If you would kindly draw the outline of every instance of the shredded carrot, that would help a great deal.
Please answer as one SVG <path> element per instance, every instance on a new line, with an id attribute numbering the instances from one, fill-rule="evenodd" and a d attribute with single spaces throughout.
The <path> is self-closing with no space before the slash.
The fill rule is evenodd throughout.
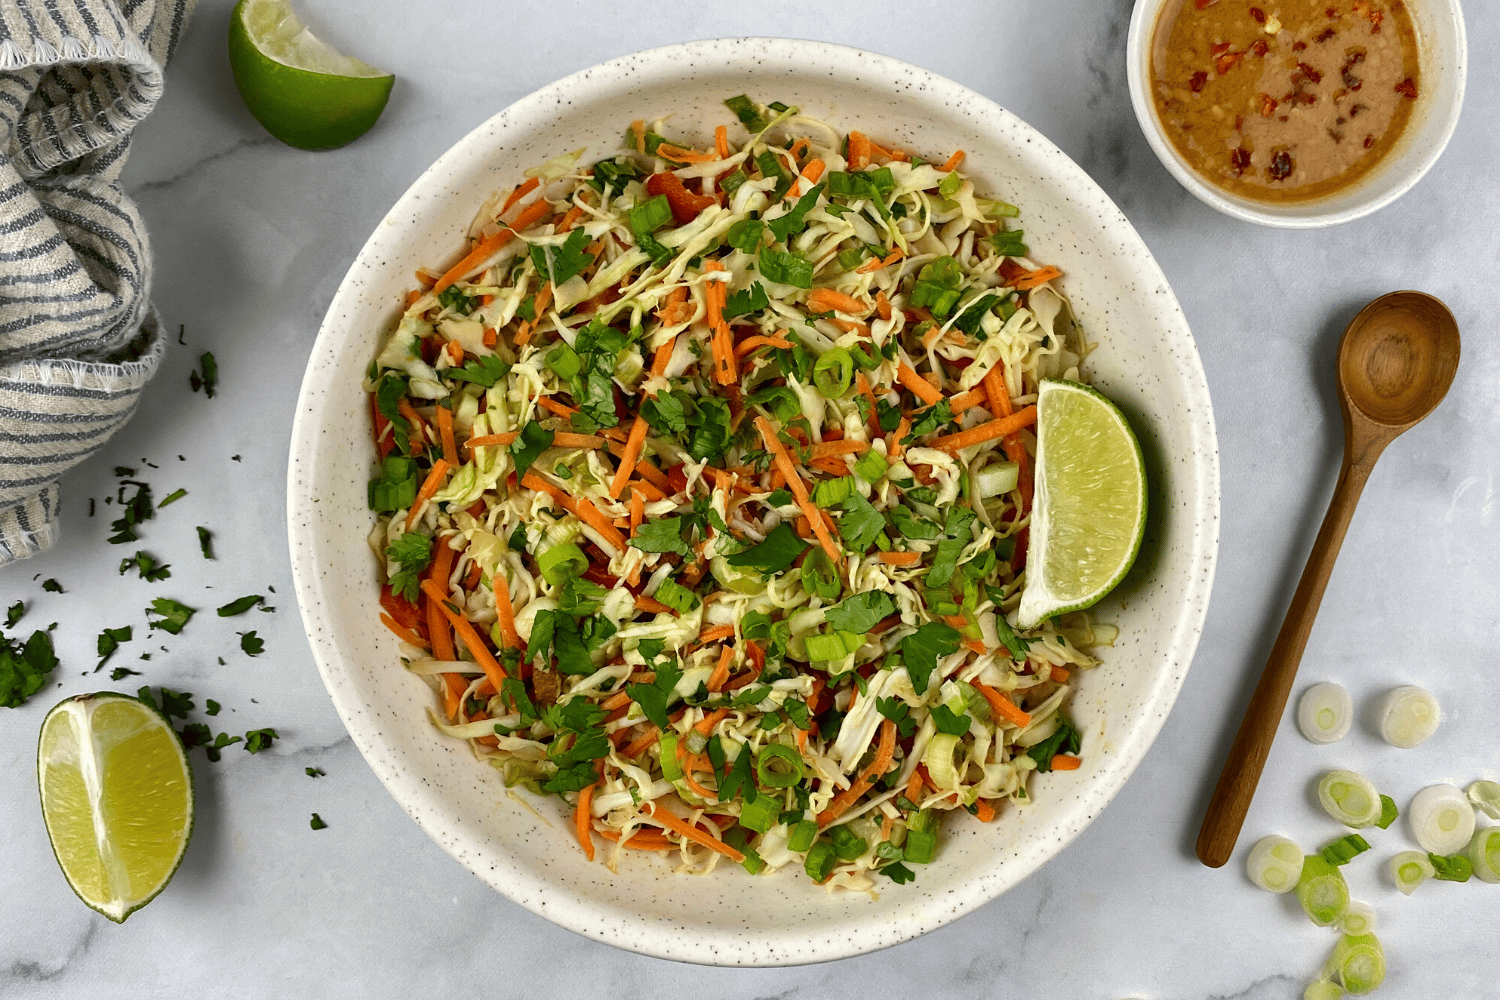
<path id="1" fill-rule="evenodd" d="M 427 425 L 412 405 L 408 398 L 403 397 L 397 404 L 398 413 L 408 421 L 411 425 L 410 445 L 413 452 L 418 451 L 425 447 L 427 439 Z"/>
<path id="2" fill-rule="evenodd" d="M 911 422 L 909 417 L 902 415 L 896 429 L 887 440 L 887 451 L 890 458 L 898 458 L 904 450 L 903 442 L 910 430 Z"/>
<path id="3" fill-rule="evenodd" d="M 440 405 L 436 408 L 436 413 L 443 453 L 443 458 L 451 465 L 455 466 L 459 464 L 454 434 L 453 413 L 447 408 Z"/>
<path id="4" fill-rule="evenodd" d="M 511 193 L 503 204 L 499 214 L 503 216 L 512 207 L 524 197 L 539 187 L 541 180 L 537 177 L 531 177 Z"/>
<path id="5" fill-rule="evenodd" d="M 626 443 L 620 464 L 609 486 L 609 494 L 611 498 L 618 499 L 631 475 L 643 447 L 649 425 L 644 416 L 637 415 Z"/>
<path id="6" fill-rule="evenodd" d="M 594 858 L 595 850 L 591 835 L 592 825 L 591 808 L 593 796 L 600 783 L 596 781 L 580 791 L 575 811 L 575 831 L 586 857 L 591 862 Z"/>
<path id="7" fill-rule="evenodd" d="M 411 530 L 426 503 L 438 490 L 449 467 L 449 463 L 443 459 L 438 459 L 434 463 L 426 479 L 420 488 L 408 514 L 405 527 L 407 531 Z"/>
<path id="8" fill-rule="evenodd" d="M 716 152 L 719 159 L 726 159 L 730 156 L 727 136 L 727 127 L 721 123 L 715 130 L 715 140 Z"/>
<path id="9" fill-rule="evenodd" d="M 589 497 L 575 498 L 561 489 L 541 479 L 534 470 L 528 470 L 520 483 L 523 487 L 547 494 L 566 511 L 596 530 L 602 537 L 618 551 L 623 551 L 628 547 L 626 538 L 597 507 Z"/>
<path id="10" fill-rule="evenodd" d="M 510 431 L 495 434 L 479 435 L 469 438 L 464 445 L 466 449 L 472 450 L 482 447 L 507 446 L 513 443 L 518 436 L 518 432 Z"/>
<path id="11" fill-rule="evenodd" d="M 919 802 L 922 794 L 922 789 L 925 784 L 921 769 L 919 766 L 912 774 L 908 782 L 905 793 L 908 800 L 914 803 Z"/>
<path id="12" fill-rule="evenodd" d="M 876 297 L 876 308 L 878 317 L 883 320 L 891 320 L 893 313 L 891 305 L 883 290 L 877 290 Z"/>
<path id="13" fill-rule="evenodd" d="M 719 660 L 706 683 L 707 690 L 711 692 L 717 692 L 723 689 L 729 678 L 731 665 L 733 661 L 735 652 L 733 647 L 726 644 L 722 648 Z"/>
<path id="14" fill-rule="evenodd" d="M 541 407 L 556 415 L 564 417 L 570 417 L 580 411 L 575 408 L 559 403 L 547 396 L 537 396 L 536 403 Z"/>
<path id="15" fill-rule="evenodd" d="M 481 242 L 468 254 L 444 274 L 433 287 L 432 294 L 439 294 L 455 282 L 472 274 L 487 259 L 505 246 L 520 232 L 524 231 L 550 212 L 550 204 L 542 198 L 524 209 L 510 227 L 501 230 Z"/>
<path id="16" fill-rule="evenodd" d="M 1035 423 L 1037 412 L 1034 404 L 1015 412 L 1011 416 L 992 420 L 967 430 L 932 439 L 930 447 L 953 451 L 1007 435 Z"/>
<path id="17" fill-rule="evenodd" d="M 919 374 L 905 361 L 901 361 L 897 368 L 897 377 L 900 382 L 925 403 L 929 405 L 935 404 L 944 398 L 943 394 L 926 379 Z"/>
<path id="18" fill-rule="evenodd" d="M 644 518 L 644 495 L 639 485 L 632 485 L 629 509 L 629 531 L 630 537 L 634 538 L 638 529 Z"/>
<path id="19" fill-rule="evenodd" d="M 461 615 L 449 608 L 447 596 L 441 587 L 430 578 L 422 582 L 422 590 L 432 598 L 434 604 L 453 627 L 459 637 L 491 682 L 498 690 L 507 676 L 505 672 L 471 624 Z"/>
<path id="20" fill-rule="evenodd" d="M 728 385 L 738 381 L 738 373 L 729 326 L 723 315 L 727 294 L 727 285 L 718 281 L 705 282 L 703 288 L 707 313 L 706 320 L 714 334 L 711 343 L 713 354 L 715 380 L 721 385 Z M 711 260 L 704 263 L 704 270 L 711 273 L 723 270 L 723 266 L 716 261 Z"/>
<path id="21" fill-rule="evenodd" d="M 888 771 L 892 763 L 896 741 L 896 724 L 886 718 L 881 725 L 880 742 L 874 759 L 861 771 L 857 780 L 831 800 L 829 804 L 817 817 L 817 822 L 820 827 L 826 826 L 844 812 L 870 788 L 874 779 Z"/>
<path id="22" fill-rule="evenodd" d="M 1034 270 L 1026 271 L 1008 283 L 1017 290 L 1029 290 L 1054 279 L 1063 276 L 1061 270 L 1053 266 L 1047 266 Z"/>
<path id="23" fill-rule="evenodd" d="M 1013 407 L 1000 370 L 1002 363 L 998 362 L 985 373 L 982 383 L 987 397 L 987 404 L 994 418 L 1010 416 L 1013 412 Z"/>
<path id="24" fill-rule="evenodd" d="M 996 715 L 1003 718 L 1018 728 L 1025 728 L 1031 721 L 1030 715 L 1019 707 L 1006 695 L 979 681 L 972 681 L 972 686 L 979 691 L 990 705 Z"/>
<path id="25" fill-rule="evenodd" d="M 669 851 L 678 849 L 679 845 L 669 840 L 655 831 L 639 828 L 622 841 L 619 832 L 606 829 L 597 831 L 600 836 L 618 843 L 624 848 L 647 851 Z"/>
<path id="26" fill-rule="evenodd" d="M 413 289 L 406 294 L 405 301 L 405 308 L 409 310 L 414 304 L 422 298 L 423 294 L 422 290 Z"/>
<path id="27" fill-rule="evenodd" d="M 645 121 L 638 119 L 632 122 L 629 128 L 630 132 L 635 138 L 635 145 L 637 153 L 641 155 L 645 155 Z"/>
<path id="28" fill-rule="evenodd" d="M 1049 679 L 1054 682 L 1059 683 L 1064 683 L 1071 677 L 1070 673 L 1066 668 L 1056 665 L 1050 667 L 1049 675 Z"/>
<path id="29" fill-rule="evenodd" d="M 870 449 L 870 445 L 866 442 L 849 439 L 839 439 L 841 440 L 824 441 L 814 445 L 810 450 L 810 458 L 820 458 L 830 456 L 862 453 Z"/>
<path id="30" fill-rule="evenodd" d="M 856 386 L 858 391 L 868 402 L 867 424 L 869 428 L 872 440 L 881 435 L 881 430 L 878 417 L 878 404 L 872 388 L 863 371 L 856 371 Z"/>
<path id="31" fill-rule="evenodd" d="M 607 440 L 599 436 L 559 431 L 554 433 L 552 447 L 588 449 L 605 447 Z"/>
<path id="32" fill-rule="evenodd" d="M 657 317 L 664 325 L 674 325 L 683 321 L 687 318 L 680 314 L 685 310 L 685 306 L 688 296 L 688 288 L 684 285 L 679 285 L 671 290 L 659 304 L 656 310 Z"/>
<path id="33" fill-rule="evenodd" d="M 450 340 L 444 345 L 450 361 L 454 366 L 458 366 L 463 363 L 464 351 L 462 344 L 456 340 Z"/>
<path id="34" fill-rule="evenodd" d="M 895 566 L 908 566 L 917 565 L 921 560 L 921 554 L 913 551 L 883 551 L 878 554 L 878 560 L 883 563 Z"/>
<path id="35" fill-rule="evenodd" d="M 781 349 L 791 349 L 794 345 L 789 341 L 779 336 L 757 335 L 746 338 L 735 345 L 734 352 L 735 357 L 741 357 L 762 346 L 769 346 Z"/>
<path id="36" fill-rule="evenodd" d="M 870 307 L 852 296 L 832 289 L 820 287 L 812 290 L 806 299 L 809 310 L 816 313 L 835 311 L 851 315 L 862 316 L 870 313 Z"/>
<path id="37" fill-rule="evenodd" d="M 653 725 L 645 732 L 638 736 L 627 745 L 622 752 L 624 756 L 631 759 L 637 758 L 648 749 L 659 742 L 661 732 Z"/>
<path id="38" fill-rule="evenodd" d="M 944 335 L 944 331 L 942 327 L 934 324 L 923 336 L 921 341 L 923 348 L 930 348 L 939 339 Z"/>
<path id="39" fill-rule="evenodd" d="M 460 718 L 461 700 L 464 692 L 468 686 L 468 682 L 463 675 L 455 672 L 448 672 L 441 675 L 443 683 L 444 709 L 447 716 L 451 721 L 456 721 Z"/>
<path id="40" fill-rule="evenodd" d="M 650 369 L 650 374 L 655 377 L 663 377 L 675 348 L 676 336 L 656 349 Z"/>
<path id="41" fill-rule="evenodd" d="M 812 502 L 792 459 L 768 420 L 762 416 L 756 416 L 755 422 L 768 451 L 772 453 L 775 463 L 782 473 L 799 507 L 807 518 L 813 531 L 823 548 L 835 565 L 841 565 L 843 561 L 841 550 L 834 542 L 817 508 Z"/>
<path id="42" fill-rule="evenodd" d="M 560 233 L 569 232 L 572 228 L 584 214 L 584 210 L 581 206 L 573 205 L 557 225 L 556 232 Z"/>
<path id="43" fill-rule="evenodd" d="M 1081 759 L 1075 756 L 1064 754 L 1055 754 L 1051 759 L 1051 766 L 1053 770 L 1057 770 L 1066 771 L 1079 769 L 1082 763 Z"/>
<path id="44" fill-rule="evenodd" d="M 898 262 L 904 258 L 906 254 L 902 248 L 898 247 L 884 258 L 873 258 L 856 269 L 856 273 L 873 273 Z M 881 317 L 889 320 L 890 316 L 888 311 Z"/>
<path id="45" fill-rule="evenodd" d="M 387 612 L 381 612 L 380 619 L 392 633 L 404 641 L 411 645 L 426 649 L 430 647 L 428 642 L 415 633 L 399 624 Z"/>
<path id="46" fill-rule="evenodd" d="M 998 814 L 997 811 L 989 801 L 984 799 L 978 799 L 975 803 L 975 815 L 982 823 L 988 823 L 994 820 Z"/>
<path id="47" fill-rule="evenodd" d="M 448 661 L 456 660 L 456 655 L 449 627 L 437 606 L 437 601 L 429 597 L 426 608 L 428 627 L 432 650 L 436 659 Z M 448 580 L 456 553 L 444 540 L 439 539 L 434 546 L 432 562 L 429 568 L 428 578 L 438 586 L 440 593 L 447 594 Z"/>
<path id="48" fill-rule="evenodd" d="M 636 609 L 645 612 L 656 614 L 666 613 L 678 617 L 678 611 L 647 595 L 639 595 L 634 598 L 634 605 Z"/>
<path id="49" fill-rule="evenodd" d="M 960 149 L 954 152 L 946 162 L 938 169 L 942 172 L 950 172 L 958 168 L 963 161 L 966 155 L 964 151 Z"/>
<path id="50" fill-rule="evenodd" d="M 509 589 L 509 580 L 505 573 L 498 570 L 491 580 L 497 611 L 497 620 L 506 648 L 523 650 L 526 644 L 522 640 L 516 627 L 513 606 Z"/>
<path id="51" fill-rule="evenodd" d="M 482 336 L 483 345 L 489 348 L 494 348 L 498 341 L 498 333 L 493 327 L 485 327 Z"/>
<path id="52" fill-rule="evenodd" d="M 646 810 L 651 817 L 668 829 L 684 837 L 725 856 L 736 862 L 742 862 L 745 857 L 743 853 L 709 834 L 687 823 L 668 811 L 658 807 L 656 801 L 647 804 Z"/>
<path id="53" fill-rule="evenodd" d="M 851 172 L 862 170 L 869 165 L 871 154 L 871 143 L 863 133 L 856 131 L 851 131 L 848 136 L 848 168 Z"/>
<path id="54" fill-rule="evenodd" d="M 806 463 L 809 468 L 837 477 L 848 474 L 847 465 L 837 457 L 824 456 L 812 458 Z"/>
<path id="55" fill-rule="evenodd" d="M 620 708 L 627 706 L 632 700 L 627 690 L 621 690 L 600 702 L 600 707 L 608 712 L 612 712 Z"/>
<path id="56" fill-rule="evenodd" d="M 826 167 L 823 160 L 815 158 L 807 163 L 783 197 L 787 199 L 798 197 L 801 193 L 801 182 L 805 180 L 808 186 L 814 185 L 822 175 Z"/>
<path id="57" fill-rule="evenodd" d="M 982 640 L 978 639 L 969 639 L 962 644 L 970 650 L 980 655 L 984 655 L 988 653 L 988 649 Z"/>
<path id="58" fill-rule="evenodd" d="M 426 289 L 431 289 L 435 282 L 437 276 L 425 268 L 418 268 L 414 273 L 416 279 L 421 286 Z"/>
<path id="59" fill-rule="evenodd" d="M 715 159 L 715 154 L 688 149 L 664 142 L 658 145 L 656 155 L 673 161 L 692 164 L 706 162 Z"/>
<path id="60" fill-rule="evenodd" d="M 722 625 L 708 628 L 700 633 L 697 640 L 699 645 L 705 645 L 731 637 L 736 633 L 733 625 Z"/>

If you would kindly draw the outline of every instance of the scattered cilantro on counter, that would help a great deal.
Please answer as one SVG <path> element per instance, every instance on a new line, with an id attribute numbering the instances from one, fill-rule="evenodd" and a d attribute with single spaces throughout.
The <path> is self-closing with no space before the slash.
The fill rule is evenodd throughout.
<path id="1" fill-rule="evenodd" d="M 311 814 L 310 826 L 312 830 L 319 830 L 326 829 L 329 825 L 315 812 Z"/>
<path id="2" fill-rule="evenodd" d="M 254 629 L 243 633 L 237 633 L 241 636 L 240 647 L 249 656 L 256 656 L 264 652 L 264 641 L 256 635 Z"/>

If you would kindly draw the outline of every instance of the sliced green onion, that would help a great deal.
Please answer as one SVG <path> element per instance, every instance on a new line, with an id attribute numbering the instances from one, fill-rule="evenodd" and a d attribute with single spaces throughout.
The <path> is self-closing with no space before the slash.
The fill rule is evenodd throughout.
<path id="1" fill-rule="evenodd" d="M 1382 809 L 1381 816 L 1375 825 L 1382 829 L 1388 829 L 1399 815 L 1399 811 L 1396 806 L 1394 800 L 1389 796 L 1382 794 L 1380 798 Z"/>
<path id="2" fill-rule="evenodd" d="M 770 246 L 761 246 L 758 255 L 759 272 L 766 280 L 805 289 L 812 288 L 813 270 L 812 262 L 795 253 L 782 251 Z"/>
<path id="3" fill-rule="evenodd" d="M 950 199 L 957 193 L 963 182 L 963 178 L 956 170 L 947 174 L 939 184 L 938 189 L 940 196 L 945 199 Z"/>
<path id="4" fill-rule="evenodd" d="M 553 586 L 560 586 L 568 580 L 579 575 L 588 569 L 589 563 L 587 556 L 577 545 L 570 542 L 551 547 L 538 556 L 538 565 L 545 580 Z"/>
<path id="5" fill-rule="evenodd" d="M 812 498 L 816 505 L 825 509 L 839 505 L 853 493 L 856 484 L 852 476 L 843 476 L 833 479 L 825 480 L 818 482 L 813 491 Z"/>
<path id="6" fill-rule="evenodd" d="M 851 271 L 861 265 L 866 256 L 865 246 L 861 245 L 856 247 L 849 248 L 839 251 L 836 258 L 839 267 L 845 271 Z"/>
<path id="7" fill-rule="evenodd" d="M 655 196 L 632 207 L 628 215 L 629 224 L 634 234 L 638 236 L 643 233 L 649 234 L 674 219 L 668 198 L 664 194 Z"/>
<path id="8" fill-rule="evenodd" d="M 751 875 L 759 874 L 766 867 L 766 863 L 754 848 L 746 844 L 739 848 L 745 856 L 741 863 L 742 867 Z"/>
<path id="9" fill-rule="evenodd" d="M 816 388 L 828 399 L 842 399 L 848 392 L 853 383 L 855 367 L 853 358 L 848 350 L 836 347 L 820 355 L 814 366 L 813 381 Z"/>
<path id="10" fill-rule="evenodd" d="M 653 596 L 657 600 L 671 608 L 680 614 L 684 614 L 692 610 L 698 603 L 697 595 L 691 590 L 670 579 L 665 579 L 659 585 Z"/>
<path id="11" fill-rule="evenodd" d="M 1303 869 L 1296 888 L 1298 898 L 1309 918 L 1318 926 L 1329 926 L 1341 918 L 1349 904 L 1348 888 L 1338 867 L 1330 863 L 1319 855 L 1307 855 L 1304 860 Z"/>
<path id="12" fill-rule="evenodd" d="M 1409 895 L 1421 884 L 1434 875 L 1434 869 L 1426 853 L 1420 851 L 1408 850 L 1393 856 L 1388 863 L 1388 871 L 1393 881 L 1403 894 Z"/>
<path id="13" fill-rule="evenodd" d="M 854 833 L 848 826 L 839 826 L 830 831 L 830 840 L 835 854 L 839 860 L 847 862 L 855 860 L 865 853 L 868 848 L 868 841 Z"/>
<path id="14" fill-rule="evenodd" d="M 937 733 L 930 740 L 924 753 L 923 762 L 927 768 L 933 784 L 939 790 L 952 791 L 958 788 L 959 777 L 954 760 L 954 753 L 958 746 L 960 737 L 955 735 L 944 733 Z"/>
<path id="15" fill-rule="evenodd" d="M 1344 996 L 1346 991 L 1338 984 L 1329 980 L 1317 980 L 1307 986 L 1303 995 L 1303 1000 L 1339 1000 Z"/>
<path id="16" fill-rule="evenodd" d="M 1342 866 L 1360 854 L 1370 849 L 1370 845 L 1360 834 L 1349 834 L 1330 843 L 1321 850 L 1320 856 L 1335 866 Z"/>
<path id="17" fill-rule="evenodd" d="M 1014 462 L 1005 461 L 990 464 L 975 475 L 975 491 L 980 498 L 992 498 L 1009 492 L 1017 488 L 1019 477 L 1019 465 Z"/>
<path id="18" fill-rule="evenodd" d="M 842 582 L 838 569 L 827 554 L 822 548 L 811 548 L 805 556 L 800 571 L 802 584 L 805 589 L 826 601 L 836 600 L 842 592 Z"/>
<path id="19" fill-rule="evenodd" d="M 1475 817 L 1472 805 L 1461 790 L 1450 784 L 1436 784 L 1423 789 L 1414 796 L 1408 808 L 1407 819 L 1414 838 L 1422 848 L 1432 854 L 1450 855 L 1467 847 L 1475 828 Z"/>
<path id="20" fill-rule="evenodd" d="M 1492 819 L 1500 819 L 1500 783 L 1488 780 L 1481 780 L 1471 783 L 1466 790 L 1467 796 L 1473 805 Z"/>
<path id="21" fill-rule="evenodd" d="M 1486 883 L 1500 883 L 1500 827 L 1486 827 L 1476 831 L 1468 846 L 1468 856 L 1476 876 Z"/>
<path id="22" fill-rule="evenodd" d="M 729 245 L 746 253 L 753 253 L 759 249 L 762 244 L 764 224 L 761 220 L 746 218 L 735 223 L 729 230 L 726 237 Z"/>
<path id="23" fill-rule="evenodd" d="M 1324 681 L 1305 690 L 1298 703 L 1297 720 L 1298 727 L 1306 738 L 1314 743 L 1327 744 L 1342 739 L 1349 730 L 1353 717 L 1352 700 L 1347 690 L 1339 684 Z"/>
<path id="24" fill-rule="evenodd" d="M 804 868 L 809 877 L 815 882 L 820 883 L 824 882 L 832 873 L 839 861 L 833 844 L 827 841 L 821 841 L 813 846 L 808 853 L 804 863 Z"/>
<path id="25" fill-rule="evenodd" d="M 819 634 L 809 636 L 804 640 L 808 657 L 812 661 L 832 661 L 841 660 L 846 655 L 843 640 L 836 634 Z"/>
<path id="26" fill-rule="evenodd" d="M 565 342 L 560 342 L 548 352 L 545 359 L 551 370 L 564 380 L 569 380 L 578 376 L 582 369 L 582 360 L 575 350 Z"/>
<path id="27" fill-rule="evenodd" d="M 1348 935 L 1341 937 L 1323 971 L 1325 979 L 1335 979 L 1349 994 L 1362 995 L 1371 992 L 1383 983 L 1387 971 L 1382 947 L 1374 935 L 1368 934 Z"/>
<path id="28" fill-rule="evenodd" d="M 1304 863 L 1304 855 L 1296 843 L 1283 836 L 1271 835 L 1261 839 L 1251 849 L 1247 857 L 1247 875 L 1254 884 L 1271 892 L 1282 893 L 1293 889 L 1299 881 Z"/>
<path id="29" fill-rule="evenodd" d="M 759 833 L 767 833 L 777 822 L 783 805 L 781 796 L 774 796 L 767 794 L 759 794 L 753 802 L 746 803 L 742 808 L 739 819 L 740 825 Z"/>
<path id="30" fill-rule="evenodd" d="M 724 100 L 724 105 L 731 110 L 750 133 L 757 133 L 767 128 L 767 123 L 754 103 L 744 94 Z"/>
<path id="31" fill-rule="evenodd" d="M 1391 745 L 1402 748 L 1414 748 L 1434 734 L 1441 720 L 1441 709 L 1431 693 L 1417 686 L 1407 685 L 1393 690 L 1383 697 L 1378 708 L 1379 729 L 1382 736 Z"/>
<path id="32" fill-rule="evenodd" d="M 885 475 L 889 468 L 889 464 L 885 456 L 879 452 L 872 449 L 864 454 L 855 464 L 855 474 L 868 483 L 876 483 Z"/>
<path id="33" fill-rule="evenodd" d="M 1375 930 L 1376 922 L 1376 914 L 1374 908 L 1369 904 L 1362 901 L 1351 901 L 1347 910 L 1340 922 L 1340 930 L 1346 935 L 1361 935 L 1371 933 Z"/>
<path id="34" fill-rule="evenodd" d="M 815 820 L 805 819 L 796 824 L 793 828 L 787 846 L 789 851 L 799 853 L 807 851 L 811 848 L 816 837 L 818 828 Z"/>
<path id="35" fill-rule="evenodd" d="M 805 765 L 801 756 L 794 748 L 778 743 L 768 743 L 760 751 L 756 760 L 757 779 L 762 786 L 773 788 L 783 788 L 795 786 L 805 775 Z M 763 798 L 771 799 L 771 795 Z"/>
<path id="36" fill-rule="evenodd" d="M 677 758 L 679 743 L 678 735 L 674 732 L 665 732 L 660 735 L 658 743 L 660 763 L 663 778 L 671 783 L 682 779 L 683 774 Z"/>
<path id="37" fill-rule="evenodd" d="M 1473 875 L 1474 867 L 1470 859 L 1464 854 L 1441 855 L 1434 853 L 1429 853 L 1428 857 L 1434 871 L 1434 879 L 1455 882 L 1466 882 Z"/>
<path id="38" fill-rule="evenodd" d="M 916 830 L 908 830 L 903 850 L 903 860 L 910 863 L 926 864 L 931 862 L 935 856 L 936 840 L 936 832 Z"/>
<path id="39" fill-rule="evenodd" d="M 1325 775 L 1318 785 L 1319 800 L 1326 812 L 1337 821 L 1354 828 L 1360 828 L 1372 825 L 1380 818 L 1381 812 L 1380 796 L 1374 785 L 1362 775 L 1346 770 L 1334 770 Z"/>

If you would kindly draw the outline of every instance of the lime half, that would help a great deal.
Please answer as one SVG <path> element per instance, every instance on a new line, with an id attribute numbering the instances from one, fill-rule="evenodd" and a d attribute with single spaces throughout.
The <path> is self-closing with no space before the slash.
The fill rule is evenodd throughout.
<path id="1" fill-rule="evenodd" d="M 354 140 L 371 128 L 384 111 L 395 77 L 357 59 L 337 52 L 303 26 L 287 0 L 239 0 L 231 16 L 227 46 L 234 78 L 248 109 L 274 137 L 296 148 L 315 150 L 337 148 Z"/>
<path id="2" fill-rule="evenodd" d="M 1039 384 L 1035 492 L 1024 586 L 1018 610 L 1018 626 L 1026 630 L 1055 615 L 1090 607 L 1123 579 L 1139 549 L 1146 518 L 1146 480 L 1140 445 L 1119 409 L 1103 395 L 1086 386 L 1065 380 L 1045 379 Z"/>
<path id="3" fill-rule="evenodd" d="M 43 721 L 38 751 L 38 773 L 44 820 L 56 857 L 69 884 L 86 904 L 118 923 L 155 897 L 172 878 L 186 850 L 193 824 L 194 798 L 188 761 L 179 738 L 163 715 L 135 698 L 106 691 L 66 699 L 54 707 Z"/>

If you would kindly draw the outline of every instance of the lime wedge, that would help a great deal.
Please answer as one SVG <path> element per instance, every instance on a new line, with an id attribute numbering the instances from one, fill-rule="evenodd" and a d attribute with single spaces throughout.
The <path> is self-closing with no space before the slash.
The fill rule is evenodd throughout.
<path id="1" fill-rule="evenodd" d="M 1090 387 L 1063 380 L 1045 379 L 1039 384 L 1035 489 L 1025 581 L 1017 614 L 1019 628 L 1030 629 L 1055 615 L 1092 606 L 1125 576 L 1139 549 L 1146 518 L 1146 480 L 1140 445 L 1118 407 Z"/>
<path id="2" fill-rule="evenodd" d="M 384 111 L 395 77 L 336 51 L 303 26 L 287 0 L 239 0 L 231 16 L 228 39 L 229 58 L 236 83 L 248 109 L 274 137 L 289 145 L 308 150 L 330 149 L 345 145 L 369 130 Z"/>
<path id="3" fill-rule="evenodd" d="M 176 872 L 187 846 L 193 825 L 194 798 L 189 766 L 181 741 L 163 715 L 135 698 L 108 692 L 75 696 L 56 705 L 43 720 L 38 750 L 38 773 L 44 820 L 56 857 L 69 884 L 86 904 L 118 923 L 156 896 Z"/>

